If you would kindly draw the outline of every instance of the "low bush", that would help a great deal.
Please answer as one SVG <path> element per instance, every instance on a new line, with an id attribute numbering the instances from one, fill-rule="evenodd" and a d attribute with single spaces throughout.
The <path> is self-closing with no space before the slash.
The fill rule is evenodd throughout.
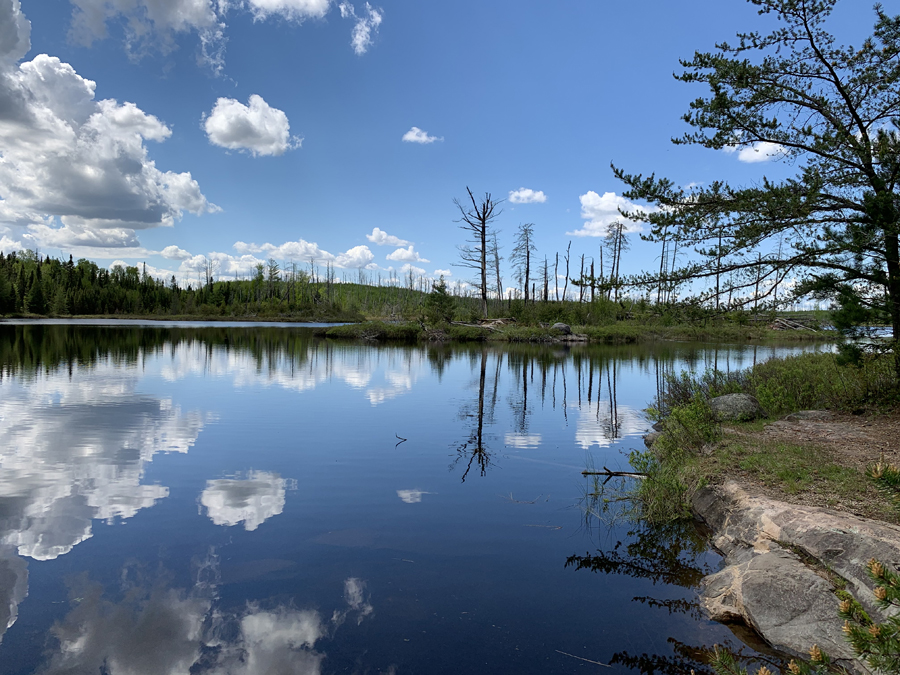
<path id="1" fill-rule="evenodd" d="M 342 325 L 331 328 L 324 334 L 328 337 L 339 338 L 363 339 L 377 341 L 390 341 L 413 342 L 418 341 L 422 335 L 424 329 L 417 323 L 390 323 L 375 321 L 362 323 Z"/>

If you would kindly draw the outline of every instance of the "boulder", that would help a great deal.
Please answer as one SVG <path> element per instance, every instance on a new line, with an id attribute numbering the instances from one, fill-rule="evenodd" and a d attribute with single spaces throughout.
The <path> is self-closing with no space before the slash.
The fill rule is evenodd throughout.
<path id="1" fill-rule="evenodd" d="M 749 394 L 736 393 L 724 395 L 711 399 L 708 403 L 719 421 L 750 421 L 762 417 L 764 413 L 757 399 Z"/>
<path id="2" fill-rule="evenodd" d="M 568 335 L 572 334 L 571 327 L 567 324 L 558 322 L 551 325 L 551 330 L 554 330 L 560 332 L 564 335 Z"/>
<path id="3" fill-rule="evenodd" d="M 725 556 L 724 569 L 705 578 L 701 586 L 701 603 L 711 618 L 722 621 L 741 621 L 752 628 L 777 650 L 805 657 L 814 643 L 844 666 L 857 673 L 869 673 L 865 664 L 856 659 L 842 632 L 843 620 L 838 617 L 838 599 L 834 592 L 836 585 L 844 585 L 875 621 L 882 622 L 887 617 L 877 606 L 872 582 L 866 571 L 867 561 L 874 558 L 896 569 L 900 560 L 900 527 L 819 507 L 799 506 L 747 493 L 735 483 L 730 481 L 721 486 L 707 486 L 696 492 L 692 502 L 693 511 L 712 529 L 712 544 Z"/>
<path id="4" fill-rule="evenodd" d="M 663 433 L 657 431 L 653 431 L 648 433 L 643 436 L 643 440 L 645 445 L 649 450 L 658 439 Z"/>

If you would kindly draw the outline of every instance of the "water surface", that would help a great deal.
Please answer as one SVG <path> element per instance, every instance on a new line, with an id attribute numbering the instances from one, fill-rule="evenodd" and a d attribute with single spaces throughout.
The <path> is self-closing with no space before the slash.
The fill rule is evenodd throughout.
<path id="1" fill-rule="evenodd" d="M 0 325 L 0 675 L 27 673 L 566 673 L 616 670 L 646 672 L 705 672 L 694 648 L 729 641 L 739 646 L 727 628 L 700 618 L 695 602 L 698 580 L 719 563 L 694 527 L 653 528 L 637 523 L 584 518 L 585 462 L 621 469 L 649 425 L 643 414 L 664 372 L 684 368 L 739 368 L 797 347 L 720 346 L 679 343 L 624 347 L 372 346 L 323 341 L 296 327 L 63 325 L 26 322 Z"/>

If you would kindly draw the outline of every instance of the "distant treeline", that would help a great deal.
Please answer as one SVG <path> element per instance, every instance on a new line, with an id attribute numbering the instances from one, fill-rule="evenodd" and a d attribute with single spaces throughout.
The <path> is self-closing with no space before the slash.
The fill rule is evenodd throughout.
<path id="1" fill-rule="evenodd" d="M 337 282 L 331 275 L 323 279 L 311 278 L 309 274 L 295 270 L 283 271 L 275 264 L 260 266 L 250 280 L 214 281 L 180 287 L 174 277 L 167 283 L 151 276 L 140 266 L 103 268 L 86 259 L 64 261 L 26 251 L 0 254 L 0 314 L 52 315 L 59 316 L 78 315 L 249 316 L 272 317 L 284 316 L 339 320 L 357 320 L 363 318 L 363 312 L 384 316 L 408 314 L 410 308 L 423 305 L 425 293 L 415 287 L 381 287 Z"/>
<path id="2" fill-rule="evenodd" d="M 292 267 L 283 269 L 274 261 L 259 265 L 250 279 L 215 281 L 211 276 L 195 285 L 180 286 L 173 275 L 168 283 L 148 275 L 142 266 L 116 266 L 106 270 L 90 260 L 63 260 L 41 256 L 33 251 L 0 254 L 0 314 L 53 316 L 92 315 L 294 318 L 351 321 L 374 317 L 413 320 L 424 316 L 427 297 L 432 285 L 425 277 L 409 277 L 387 285 L 372 285 L 337 281 L 332 271 L 322 277 Z M 491 301 L 491 314 L 498 316 L 520 315 L 521 319 L 546 321 L 569 320 L 579 324 L 597 322 L 603 316 L 614 321 L 624 306 L 601 307 L 601 303 L 579 303 L 571 301 L 544 301 L 537 310 L 532 302 L 496 298 Z M 452 317 L 472 321 L 480 315 L 478 303 L 475 297 L 453 296 L 449 307 Z"/>
<path id="3" fill-rule="evenodd" d="M 324 276 L 299 270 L 293 265 L 281 269 L 274 260 L 258 265 L 251 278 L 216 282 L 210 274 L 195 285 L 179 286 L 174 276 L 167 282 L 148 275 L 142 266 L 116 266 L 106 270 L 90 260 L 61 260 L 28 251 L 0 254 L 0 315 L 79 316 L 109 316 L 285 319 L 352 322 L 370 318 L 435 323 L 429 311 L 429 294 L 435 292 L 429 278 L 409 275 L 384 286 L 336 280 L 331 267 Z M 747 312 L 722 313 L 692 302 L 651 303 L 647 297 L 610 299 L 603 294 L 586 293 L 582 286 L 573 299 L 558 300 L 536 292 L 527 299 L 491 297 L 487 303 L 490 317 L 513 317 L 522 325 L 551 324 L 558 321 L 580 326 L 602 326 L 627 321 L 638 324 L 656 324 L 725 322 L 744 323 L 750 318 Z M 444 307 L 441 320 L 476 321 L 482 316 L 480 300 L 473 295 L 450 295 L 448 286 L 438 283 Z"/>

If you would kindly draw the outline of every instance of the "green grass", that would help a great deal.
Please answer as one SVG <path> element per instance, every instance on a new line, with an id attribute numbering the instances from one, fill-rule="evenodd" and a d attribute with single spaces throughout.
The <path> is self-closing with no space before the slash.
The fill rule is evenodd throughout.
<path id="1" fill-rule="evenodd" d="M 663 398 L 654 402 L 653 408 L 666 415 L 670 409 L 687 404 L 697 394 L 709 399 L 724 394 L 742 392 L 755 396 L 770 417 L 777 417 L 788 413 L 806 409 L 834 409 L 849 410 L 868 405 L 892 405 L 900 401 L 900 391 L 893 368 L 892 355 L 867 355 L 859 365 L 841 364 L 836 354 L 825 353 L 813 354 L 809 353 L 780 359 L 772 359 L 747 370 L 729 373 L 710 371 L 697 375 L 685 372 L 667 378 Z"/>
<path id="2" fill-rule="evenodd" d="M 642 503 L 645 512 L 658 521 L 683 517 L 694 491 L 705 484 L 735 477 L 765 486 L 785 495 L 814 495 L 816 503 L 849 508 L 880 519 L 896 522 L 900 513 L 894 506 L 894 497 L 877 488 L 873 480 L 854 467 L 840 465 L 829 451 L 811 444 L 794 444 L 772 441 L 762 433 L 768 421 L 802 409 L 854 410 L 860 407 L 895 406 L 898 402 L 898 386 L 891 354 L 868 354 L 856 364 L 842 363 L 834 354 L 808 354 L 767 361 L 747 370 L 735 373 L 707 372 L 700 375 L 685 373 L 667 379 L 665 394 L 649 409 L 652 416 L 666 421 L 664 433 L 651 450 L 632 454 L 632 465 L 648 474 L 648 478 L 635 486 L 632 496 Z M 758 420 L 722 429 L 705 414 L 706 401 L 715 396 L 739 392 L 754 394 L 768 414 L 768 420 Z"/>
<path id="3" fill-rule="evenodd" d="M 729 445 L 722 449 L 718 453 L 728 465 L 736 465 L 748 474 L 766 485 L 777 487 L 792 495 L 819 486 L 841 496 L 849 497 L 865 489 L 866 483 L 865 476 L 853 468 L 841 466 L 825 459 L 820 449 L 809 446 L 779 443 L 775 444 L 760 444 L 755 446 Z"/>

